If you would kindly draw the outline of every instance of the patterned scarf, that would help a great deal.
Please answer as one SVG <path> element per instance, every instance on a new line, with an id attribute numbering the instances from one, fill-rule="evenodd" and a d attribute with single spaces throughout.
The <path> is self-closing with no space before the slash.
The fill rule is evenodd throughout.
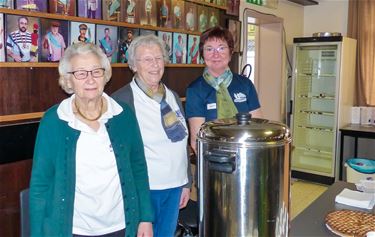
<path id="1" fill-rule="evenodd" d="M 184 139 L 187 135 L 186 128 L 177 117 L 175 113 L 165 99 L 166 95 L 165 87 L 162 82 L 159 85 L 158 91 L 154 93 L 146 84 L 136 77 L 135 80 L 136 83 L 139 87 L 146 95 L 160 104 L 161 118 L 161 122 L 165 132 L 167 136 L 173 143 L 178 142 Z"/>
<path id="2" fill-rule="evenodd" d="M 233 76 L 233 75 L 229 68 L 227 68 L 223 74 L 216 78 L 209 74 L 207 67 L 206 67 L 203 72 L 203 76 L 206 82 L 216 90 L 217 110 L 217 117 L 218 119 L 227 118 L 231 118 L 235 116 L 238 111 L 229 93 L 227 88 L 230 84 L 232 80 Z"/>

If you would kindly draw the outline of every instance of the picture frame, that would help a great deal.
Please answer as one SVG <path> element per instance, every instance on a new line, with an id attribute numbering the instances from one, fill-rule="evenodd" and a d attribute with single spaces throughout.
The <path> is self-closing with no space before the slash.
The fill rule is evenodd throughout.
<path id="1" fill-rule="evenodd" d="M 65 1 L 66 3 L 61 2 L 63 1 L 55 0 L 49 0 L 49 13 L 65 15 L 74 16 L 76 16 L 76 0 L 67 0 Z"/>
<path id="2" fill-rule="evenodd" d="M 172 8 L 171 13 L 172 17 L 172 27 L 175 29 L 184 29 L 185 25 L 185 1 L 181 0 L 172 0 Z"/>
<path id="3" fill-rule="evenodd" d="M 5 8 L 12 9 L 14 8 L 14 4 L 13 0 L 4 0 L 0 1 L 0 8 Z"/>
<path id="4" fill-rule="evenodd" d="M 188 35 L 188 40 L 187 59 L 187 63 L 190 64 L 199 64 L 200 62 L 199 58 L 200 58 L 199 50 L 200 36 L 198 35 Z"/>
<path id="5" fill-rule="evenodd" d="M 186 2 L 185 5 L 185 29 L 188 31 L 197 31 L 197 9 L 198 9 L 196 4 L 190 2 Z"/>
<path id="6" fill-rule="evenodd" d="M 209 8 L 204 6 L 199 5 L 198 8 L 198 13 L 197 17 L 198 25 L 198 30 L 199 32 L 203 32 L 208 29 L 209 13 Z"/>
<path id="7" fill-rule="evenodd" d="M 47 12 L 47 0 L 16 0 L 15 3 L 15 8 L 18 9 L 31 11 L 46 12 Z"/>
<path id="8" fill-rule="evenodd" d="M 139 29 L 135 28 L 133 28 L 119 27 L 119 34 L 118 39 L 119 37 L 118 43 L 119 41 L 118 50 L 118 62 L 121 63 L 127 63 L 128 61 L 128 53 L 127 51 L 133 39 L 139 36 Z"/>
<path id="9" fill-rule="evenodd" d="M 139 24 L 140 20 L 140 16 L 139 11 L 140 13 L 139 6 L 139 2 L 136 0 L 122 0 L 121 5 L 121 11 L 122 21 L 128 23 L 135 24 Z"/>
<path id="10" fill-rule="evenodd" d="M 97 25 L 96 28 L 96 44 L 100 46 L 100 47 L 106 55 L 108 59 L 111 63 L 115 63 L 117 62 L 118 54 L 118 27 L 114 26 L 104 25 Z"/>
<path id="11" fill-rule="evenodd" d="M 0 62 L 5 62 L 5 51 L 6 43 L 4 41 L 4 14 L 2 13 L 0 13 Z"/>
<path id="12" fill-rule="evenodd" d="M 95 43 L 95 39 L 96 33 L 95 24 L 84 22 L 77 22 L 71 21 L 70 24 L 70 44 L 79 43 L 77 42 Z"/>
<path id="13" fill-rule="evenodd" d="M 172 9 L 171 0 L 160 0 L 158 1 L 157 2 L 157 26 L 164 27 L 172 27 L 172 13 L 171 15 Z"/>
<path id="14" fill-rule="evenodd" d="M 38 56 L 40 41 L 40 35 L 39 31 L 40 25 L 40 19 L 36 17 L 31 17 L 20 15 L 6 15 L 5 21 L 6 23 L 6 55 L 7 53 L 6 60 L 8 62 L 38 62 Z M 21 24 L 18 23 L 21 22 Z"/>
<path id="15" fill-rule="evenodd" d="M 236 16 L 238 17 L 239 16 L 239 12 L 240 0 L 227 0 L 227 5 L 226 14 Z"/>
<path id="16" fill-rule="evenodd" d="M 228 19 L 227 22 L 227 27 L 230 32 L 231 33 L 233 38 L 234 44 L 233 52 L 240 52 L 241 34 L 241 22 L 236 20 L 230 19 Z"/>
<path id="17" fill-rule="evenodd" d="M 174 32 L 173 35 L 173 53 L 172 62 L 175 64 L 186 64 L 187 38 L 187 34 L 183 33 L 178 33 Z"/>
<path id="18" fill-rule="evenodd" d="M 80 17 L 83 17 L 91 19 L 102 19 L 102 1 L 100 0 L 79 0 L 77 1 L 78 7 L 77 5 L 78 9 L 77 15 Z"/>
<path id="19" fill-rule="evenodd" d="M 157 24 L 157 12 L 156 14 L 157 8 L 156 1 L 152 0 L 138 0 L 137 3 L 139 7 L 140 11 L 140 24 L 143 25 L 152 26 L 156 26 Z"/>
<path id="20" fill-rule="evenodd" d="M 121 4 L 122 0 L 105 0 L 103 1 L 102 10 L 103 8 L 102 12 L 103 20 L 116 21 L 118 22 L 121 21 Z"/>
<path id="21" fill-rule="evenodd" d="M 165 44 L 165 48 L 167 52 L 169 58 L 169 62 L 171 63 L 173 59 L 172 54 L 173 56 L 172 45 L 173 47 L 172 41 L 173 43 L 173 37 L 172 32 L 158 31 L 158 37 L 163 40 L 164 44 Z"/>
<path id="22" fill-rule="evenodd" d="M 63 56 L 64 52 L 68 45 L 69 39 L 69 21 L 41 18 L 41 46 L 39 51 L 40 55 L 40 61 L 45 62 L 56 62 L 60 61 L 61 57 Z"/>

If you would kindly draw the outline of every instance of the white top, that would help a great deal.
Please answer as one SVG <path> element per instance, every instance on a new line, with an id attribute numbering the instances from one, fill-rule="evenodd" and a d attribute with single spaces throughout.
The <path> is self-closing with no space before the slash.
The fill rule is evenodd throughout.
<path id="1" fill-rule="evenodd" d="M 144 146 L 145 154 L 148 170 L 150 189 L 155 190 L 160 190 L 179 187 L 188 183 L 187 168 L 187 136 L 181 141 L 173 143 L 171 141 L 167 136 L 162 126 L 161 119 L 160 104 L 146 95 L 136 84 L 134 80 L 130 83 L 134 96 L 134 105 L 137 119 L 139 124 Z M 167 87 L 166 90 L 166 101 L 176 113 L 177 116 L 187 130 L 185 119 L 184 119 L 173 94 Z"/>
<path id="2" fill-rule="evenodd" d="M 108 105 L 108 110 L 99 118 L 100 127 L 97 132 L 76 118 L 73 113 L 72 106 L 74 95 L 69 98 L 62 101 L 57 110 L 59 118 L 68 122 L 69 126 L 81 132 L 77 142 L 76 153 L 76 180 L 74 206 L 73 221 L 73 233 L 80 235 L 101 235 L 120 230 L 125 228 L 125 218 L 123 204 L 122 192 L 115 157 L 107 131 L 105 124 L 108 120 L 122 111 L 122 107 L 107 95 L 103 93 Z"/>

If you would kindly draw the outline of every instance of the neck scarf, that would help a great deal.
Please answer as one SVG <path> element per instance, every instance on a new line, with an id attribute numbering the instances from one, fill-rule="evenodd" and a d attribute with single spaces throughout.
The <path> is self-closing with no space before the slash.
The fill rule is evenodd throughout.
<path id="1" fill-rule="evenodd" d="M 206 82 L 216 90 L 217 110 L 217 118 L 221 119 L 224 118 L 231 118 L 235 116 L 238 111 L 229 93 L 227 88 L 231 82 L 233 77 L 233 76 L 232 72 L 228 69 L 225 70 L 223 74 L 216 78 L 209 74 L 208 70 L 209 69 L 205 68 L 203 74 L 203 76 Z"/>
<path id="2" fill-rule="evenodd" d="M 175 113 L 165 99 L 166 95 L 165 87 L 164 87 L 163 83 L 159 83 L 159 87 L 157 92 L 153 92 L 146 84 L 136 77 L 135 81 L 138 86 L 146 95 L 160 104 L 161 118 L 161 122 L 165 132 L 167 136 L 173 143 L 178 142 L 184 139 L 187 135 L 186 128 L 177 117 Z"/>

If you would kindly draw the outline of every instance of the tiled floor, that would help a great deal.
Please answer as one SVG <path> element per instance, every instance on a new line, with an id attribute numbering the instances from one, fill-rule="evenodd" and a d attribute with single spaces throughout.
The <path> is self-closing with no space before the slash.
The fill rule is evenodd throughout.
<path id="1" fill-rule="evenodd" d="M 292 180 L 291 185 L 291 219 L 292 219 L 305 209 L 308 206 L 317 198 L 327 189 L 327 186 L 320 184 L 313 183 L 300 180 Z"/>

